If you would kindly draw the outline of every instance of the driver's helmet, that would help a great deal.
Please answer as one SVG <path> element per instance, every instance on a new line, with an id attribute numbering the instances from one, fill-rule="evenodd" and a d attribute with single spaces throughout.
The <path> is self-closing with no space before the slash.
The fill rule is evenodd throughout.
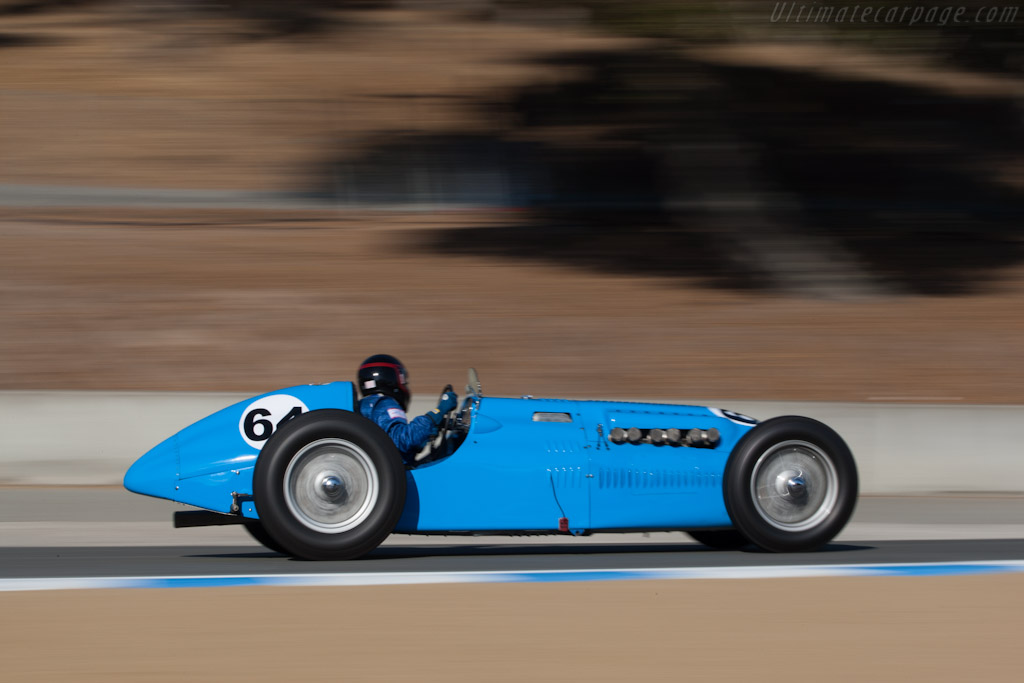
<path id="1" fill-rule="evenodd" d="M 385 354 L 377 354 L 368 358 L 360 365 L 357 375 L 357 381 L 362 397 L 377 394 L 382 394 L 395 398 L 401 406 L 403 410 L 407 409 L 411 394 L 408 383 L 408 374 L 403 364 L 393 356 Z"/>

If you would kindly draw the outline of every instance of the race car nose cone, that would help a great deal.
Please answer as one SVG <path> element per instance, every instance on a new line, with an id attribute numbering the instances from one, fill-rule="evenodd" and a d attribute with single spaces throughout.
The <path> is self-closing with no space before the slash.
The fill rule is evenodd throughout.
<path id="1" fill-rule="evenodd" d="M 141 494 L 173 500 L 178 482 L 178 452 L 176 438 L 172 437 L 154 448 L 138 459 L 129 469 L 124 476 L 123 485 L 130 491 Z"/>

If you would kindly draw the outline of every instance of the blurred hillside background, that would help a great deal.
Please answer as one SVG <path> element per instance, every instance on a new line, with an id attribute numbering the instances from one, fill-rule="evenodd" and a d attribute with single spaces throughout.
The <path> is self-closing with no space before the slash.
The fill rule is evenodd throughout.
<path id="1" fill-rule="evenodd" d="M 1024 154 L 1024 18 L 1015 5 L 833 2 L 362 2 L 318 1 L 152 2 L 0 0 L 0 389 L 267 389 L 298 382 L 348 378 L 362 356 L 395 352 L 411 367 L 417 391 L 433 391 L 476 364 L 491 393 L 643 397 L 1024 402 Z M 837 21 L 854 7 L 903 12 L 904 21 Z M 935 10 L 910 23 L 916 9 Z"/>

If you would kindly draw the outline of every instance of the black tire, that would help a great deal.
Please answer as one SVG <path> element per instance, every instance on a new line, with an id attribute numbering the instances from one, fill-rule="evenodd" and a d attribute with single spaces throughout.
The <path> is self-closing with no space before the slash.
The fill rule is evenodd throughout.
<path id="1" fill-rule="evenodd" d="M 750 545 L 750 541 L 738 531 L 734 529 L 725 529 L 723 530 L 691 530 L 686 532 L 696 541 L 710 548 L 718 550 L 735 550 Z"/>
<path id="2" fill-rule="evenodd" d="M 267 534 L 292 556 L 310 560 L 339 560 L 357 558 L 376 548 L 393 530 L 403 510 L 406 491 L 406 474 L 401 458 L 394 444 L 380 428 L 360 415 L 346 411 L 332 409 L 308 412 L 287 422 L 269 439 L 261 452 L 254 469 L 253 496 L 258 515 Z"/>
<path id="3" fill-rule="evenodd" d="M 251 519 L 246 519 L 243 525 L 252 538 L 271 551 L 281 554 L 289 554 L 286 549 L 269 535 L 263 525 L 259 520 Z"/>
<path id="4" fill-rule="evenodd" d="M 858 476 L 853 456 L 842 438 L 828 426 L 806 417 L 786 416 L 769 420 L 756 426 L 740 440 L 727 462 L 724 475 L 724 497 L 727 510 L 738 532 L 762 549 L 774 552 L 800 552 L 813 550 L 831 541 L 844 527 L 853 513 L 858 493 Z"/>

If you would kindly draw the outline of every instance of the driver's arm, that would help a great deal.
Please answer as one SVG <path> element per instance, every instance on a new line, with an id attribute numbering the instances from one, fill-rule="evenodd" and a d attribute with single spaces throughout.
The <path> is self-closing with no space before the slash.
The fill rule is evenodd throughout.
<path id="1" fill-rule="evenodd" d="M 385 431 L 393 441 L 405 460 L 409 460 L 425 446 L 430 439 L 437 435 L 439 426 L 426 415 L 419 416 L 407 422 L 404 412 L 399 407 L 402 416 L 388 421 Z"/>
<path id="2" fill-rule="evenodd" d="M 405 413 L 397 402 L 390 398 L 383 398 L 374 406 L 371 419 L 386 432 L 395 444 L 404 459 L 408 462 L 423 448 L 430 439 L 436 436 L 446 413 L 455 405 L 454 392 L 448 392 L 451 407 L 444 400 L 434 409 L 409 421 Z"/>

